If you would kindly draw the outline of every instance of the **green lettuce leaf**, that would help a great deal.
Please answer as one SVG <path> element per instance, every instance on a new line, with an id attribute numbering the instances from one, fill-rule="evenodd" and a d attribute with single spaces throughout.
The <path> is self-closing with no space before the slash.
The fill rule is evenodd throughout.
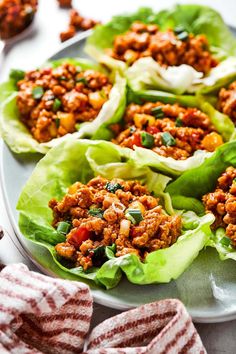
<path id="1" fill-rule="evenodd" d="M 225 229 L 221 228 L 218 228 L 212 235 L 207 245 L 216 248 L 217 251 L 221 260 L 225 260 L 230 259 L 236 260 L 236 252 L 235 248 L 231 245 L 230 240 L 226 235 Z"/>
<path id="2" fill-rule="evenodd" d="M 236 143 L 235 141 L 229 142 L 221 146 L 213 153 L 211 157 L 206 160 L 202 165 L 185 172 L 177 179 L 173 182 L 168 185 L 166 190 L 171 196 L 175 196 L 175 200 L 177 203 L 177 197 L 182 199 L 183 197 L 190 198 L 195 198 L 201 200 L 202 196 L 210 191 L 214 190 L 219 176 L 227 167 L 232 166 L 236 166 Z M 182 209 L 191 210 L 183 204 L 182 205 Z M 177 208 L 179 207 L 173 202 L 174 207 Z"/>
<path id="3" fill-rule="evenodd" d="M 136 284 L 168 283 L 173 279 L 177 279 L 192 262 L 197 256 L 199 252 L 205 245 L 209 237 L 210 233 L 209 225 L 212 223 L 213 219 L 211 215 L 207 215 L 199 219 L 200 221 L 198 225 L 194 230 L 185 231 L 175 244 L 168 248 L 155 251 L 149 254 L 146 258 L 143 264 L 136 255 L 130 254 L 118 258 L 114 258 L 106 262 L 97 272 L 96 276 L 98 281 L 104 285 L 108 289 L 118 284 L 113 282 L 116 275 L 121 270 L 125 273 L 129 281 Z"/>
<path id="4" fill-rule="evenodd" d="M 96 27 L 93 31 L 92 35 L 88 39 L 86 45 L 86 52 L 90 52 L 90 48 L 94 48 L 101 52 L 108 48 L 112 47 L 115 36 L 116 36 L 127 31 L 133 22 L 137 21 L 141 21 L 145 23 L 149 23 L 154 22 L 157 18 L 154 13 L 150 8 L 139 8 L 138 11 L 132 14 L 125 14 L 114 16 L 111 21 L 103 25 L 96 26 Z"/>
<path id="5" fill-rule="evenodd" d="M 176 160 L 171 157 L 164 157 L 158 154 L 151 150 L 136 146 L 134 152 L 135 150 L 135 156 L 138 166 L 142 167 L 143 166 L 148 166 L 152 168 L 157 171 L 161 171 L 161 172 L 174 177 L 178 177 L 180 175 L 185 171 L 201 165 L 204 161 L 212 155 L 212 153 L 201 150 L 195 152 L 193 156 L 190 157 L 185 160 Z"/>
<path id="6" fill-rule="evenodd" d="M 182 5 L 177 5 L 167 10 L 163 10 L 158 13 L 156 13 L 149 8 L 141 8 L 136 12 L 132 14 L 125 14 L 113 17 L 111 21 L 103 25 L 97 26 L 93 31 L 87 42 L 87 50 L 92 47 L 94 47 L 99 51 L 103 53 L 105 49 L 113 47 L 114 37 L 127 31 L 133 22 L 137 21 L 141 21 L 145 23 L 154 23 L 160 26 L 161 30 L 165 30 L 169 28 L 174 28 L 178 26 L 182 26 L 190 32 L 194 34 L 205 34 L 207 37 L 210 45 L 214 51 L 219 52 L 225 56 L 234 56 L 236 53 L 236 42 L 235 38 L 224 22 L 220 14 L 212 8 L 205 6 L 193 4 L 186 4 Z"/>
<path id="7" fill-rule="evenodd" d="M 226 85 L 236 78 L 236 57 L 230 57 L 224 60 L 215 67 L 211 69 L 207 75 L 203 77 L 203 73 L 197 72 L 194 68 L 189 65 L 183 64 L 179 66 L 169 66 L 168 68 L 164 68 L 160 65 L 151 57 L 139 58 L 135 63 L 126 70 L 126 75 L 129 87 L 136 92 L 147 90 L 162 90 L 172 92 L 178 94 L 189 93 L 193 93 L 195 92 L 203 94 L 208 94 L 225 85 Z"/>
<path id="8" fill-rule="evenodd" d="M 52 257 L 51 261 L 55 264 L 54 271 L 61 276 L 66 277 L 76 276 L 92 281 L 107 288 L 111 288 L 117 285 L 124 272 L 130 281 L 137 284 L 145 284 L 161 282 L 167 282 L 178 277 L 190 264 L 209 240 L 210 232 L 209 226 L 215 219 L 209 215 L 200 218 L 193 214 L 183 214 L 183 232 L 177 242 L 168 249 L 159 250 L 149 254 L 144 263 L 140 262 L 137 256 L 131 254 L 118 258 L 114 258 L 110 249 L 106 251 L 109 260 L 100 268 L 94 268 L 85 273 L 80 267 L 71 269 L 60 263 L 53 246 L 57 243 L 63 241 L 63 237 L 59 236 L 55 229 L 51 226 L 52 218 L 52 211 L 48 208 L 48 203 L 51 198 L 61 199 L 66 192 L 67 188 L 76 181 L 86 182 L 98 174 L 108 178 L 119 177 L 126 179 L 137 179 L 146 184 L 150 192 L 159 197 L 166 211 L 174 213 L 169 195 L 163 192 L 170 178 L 152 171 L 147 167 L 137 167 L 133 158 L 131 150 L 119 147 L 109 142 L 90 140 L 80 140 L 72 139 L 63 142 L 49 151 L 45 157 L 40 160 L 21 193 L 17 207 L 20 213 L 19 218 L 19 226 L 23 235 L 31 241 L 48 249 Z"/>
<path id="9" fill-rule="evenodd" d="M 207 160 L 200 166 L 184 173 L 184 174 L 175 181 L 171 183 L 167 186 L 166 191 L 171 194 L 173 206 L 177 208 L 181 207 L 186 210 L 192 210 L 199 214 L 204 214 L 204 208 L 201 202 L 202 196 L 207 193 L 214 191 L 218 178 L 227 167 L 231 166 L 236 167 L 236 142 L 229 142 L 217 149 L 217 151 Z M 229 244 L 231 243 L 224 242 L 225 238 L 225 229 L 220 228 L 213 232 L 209 240 L 208 245 L 216 248 L 222 260 L 231 258 L 236 260 L 236 250 Z"/>
<path id="10" fill-rule="evenodd" d="M 211 69 L 210 73 L 205 77 L 199 80 L 199 82 L 195 85 L 195 89 L 193 86 L 193 90 L 197 91 L 198 94 L 207 95 L 212 94 L 216 92 L 222 87 L 226 86 L 231 82 L 236 79 L 236 58 L 234 57 L 229 57 L 218 64 L 215 68 Z"/>
<path id="11" fill-rule="evenodd" d="M 220 14 L 212 8 L 205 6 L 193 4 L 187 4 L 183 5 L 175 5 L 172 9 L 160 11 L 157 15 L 160 25 L 162 29 L 173 28 L 177 26 L 182 26 L 190 32 L 197 34 L 204 34 L 206 35 L 210 45 L 215 52 L 219 52 L 225 56 L 234 56 L 236 53 L 236 40 L 223 20 Z"/>
<path id="12" fill-rule="evenodd" d="M 13 79 L 11 79 L 7 82 L 0 85 L 0 132 L 2 137 L 9 147 L 16 153 L 30 153 L 39 152 L 45 154 L 49 149 L 63 141 L 69 139 L 73 136 L 79 138 L 88 137 L 94 139 L 108 139 L 111 137 L 111 133 L 108 127 L 111 124 L 118 122 L 122 117 L 126 104 L 126 80 L 117 73 L 111 73 L 111 78 L 113 78 L 113 86 L 110 92 L 108 101 L 104 104 L 97 117 L 91 122 L 81 124 L 79 131 L 72 134 L 68 134 L 60 138 L 54 139 L 46 143 L 38 143 L 33 137 L 27 128 L 20 120 L 16 103 L 17 89 Z M 104 71 L 104 69 L 93 63 L 85 59 L 69 58 L 65 58 L 44 64 L 44 67 L 49 66 L 56 67 L 65 61 L 75 65 L 80 66 L 83 70 L 92 68 L 96 70 Z"/>
<path id="13" fill-rule="evenodd" d="M 150 8 L 142 8 L 132 14 L 126 14 L 114 17 L 111 21 L 104 25 L 97 26 L 87 41 L 85 50 L 89 55 L 97 60 L 111 69 L 116 68 L 126 73 L 130 87 L 134 91 L 153 89 L 169 91 L 180 94 L 186 92 L 194 92 L 198 90 L 212 91 L 213 87 L 221 85 L 229 81 L 232 76 L 236 77 L 235 59 L 236 49 L 236 42 L 235 38 L 226 25 L 218 12 L 209 7 L 198 5 L 177 5 L 167 10 L 163 10 L 158 13 L 154 13 Z M 112 48 L 114 39 L 118 35 L 127 31 L 132 23 L 137 20 L 146 23 L 154 23 L 158 25 L 161 30 L 182 26 L 191 33 L 196 34 L 205 34 L 208 39 L 212 53 L 216 57 L 220 60 L 227 59 L 218 68 L 213 68 L 208 75 L 204 78 L 190 66 L 183 65 L 166 70 L 162 68 L 151 58 L 141 58 L 129 68 L 124 62 L 109 57 L 106 53 L 106 49 Z"/>
<path id="14" fill-rule="evenodd" d="M 146 57 L 138 60 L 130 67 L 126 70 L 126 75 L 128 82 L 129 87 L 134 91 L 140 91 L 152 89 L 162 90 L 172 92 L 177 94 L 181 94 L 187 91 L 191 91 L 192 87 L 196 81 L 196 79 L 199 83 L 203 73 L 197 72 L 193 67 L 184 64 L 179 66 L 170 66 L 167 68 L 163 67 L 151 57 Z"/>
<path id="15" fill-rule="evenodd" d="M 165 103 L 173 103 L 178 102 L 184 105 L 197 107 L 207 114 L 215 128 L 219 132 L 225 142 L 226 141 L 235 140 L 235 126 L 229 117 L 216 110 L 210 103 L 206 102 L 203 97 L 174 95 L 174 94 L 150 90 L 143 93 L 132 93 L 129 100 L 135 101 L 137 97 L 154 102 L 159 100 Z M 137 166 L 141 167 L 146 166 L 150 167 L 156 171 L 175 177 L 179 176 L 184 172 L 199 166 L 213 154 L 213 153 L 202 150 L 197 151 L 190 157 L 185 160 L 176 160 L 170 157 L 164 157 L 156 153 L 151 150 L 136 146 L 134 149 L 135 152 L 133 157 L 136 161 Z"/>

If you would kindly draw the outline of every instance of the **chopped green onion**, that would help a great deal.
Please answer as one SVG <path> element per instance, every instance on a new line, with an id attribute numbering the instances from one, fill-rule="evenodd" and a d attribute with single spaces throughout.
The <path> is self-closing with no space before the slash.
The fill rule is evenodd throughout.
<path id="1" fill-rule="evenodd" d="M 137 224 L 144 219 L 143 218 L 141 211 L 138 209 L 128 209 L 125 215 L 127 219 L 131 221 L 135 226 Z"/>
<path id="2" fill-rule="evenodd" d="M 64 76 L 62 76 L 58 78 L 60 79 L 58 80 L 63 81 L 68 81 L 68 78 Z"/>
<path id="3" fill-rule="evenodd" d="M 223 237 L 220 241 L 221 244 L 225 246 L 229 246 L 231 243 L 231 239 L 227 237 Z"/>
<path id="4" fill-rule="evenodd" d="M 157 118 L 163 118 L 165 115 L 163 111 L 162 106 L 159 106 L 151 109 L 151 113 Z"/>
<path id="5" fill-rule="evenodd" d="M 105 249 L 105 253 L 107 258 L 110 259 L 114 258 L 115 257 L 114 255 L 116 252 L 116 244 L 112 244 L 111 246 L 106 246 Z"/>
<path id="6" fill-rule="evenodd" d="M 32 89 L 32 94 L 33 98 L 37 100 L 37 99 L 41 99 L 42 95 L 43 97 L 44 91 L 43 87 L 39 86 L 37 86 Z"/>
<path id="7" fill-rule="evenodd" d="M 61 221 L 63 222 L 59 222 L 57 226 L 57 232 L 61 234 L 66 235 L 70 229 L 71 228 L 71 224 L 67 222 Z"/>
<path id="8" fill-rule="evenodd" d="M 107 259 L 111 259 L 115 257 L 114 254 L 116 251 L 116 245 L 114 244 L 111 246 L 98 246 L 98 247 L 94 249 L 90 249 L 89 252 L 91 255 L 93 260 L 93 264 L 96 266 L 101 266 Z"/>
<path id="9" fill-rule="evenodd" d="M 104 89 L 102 88 L 99 92 L 100 96 L 105 99 L 107 98 L 107 96 Z"/>
<path id="10" fill-rule="evenodd" d="M 55 119 L 56 128 L 58 129 L 60 125 L 60 119 L 58 118 Z"/>
<path id="11" fill-rule="evenodd" d="M 77 78 L 76 77 L 76 82 L 79 83 L 83 83 L 85 85 L 89 84 L 87 83 L 89 82 L 85 79 L 87 78 L 81 77 Z"/>
<path id="12" fill-rule="evenodd" d="M 182 127 L 183 126 L 183 122 L 181 118 L 179 117 L 178 117 L 175 122 L 175 126 L 178 127 Z"/>
<path id="13" fill-rule="evenodd" d="M 60 99 L 56 98 L 54 101 L 53 106 L 53 110 L 54 112 L 59 111 L 57 110 L 61 107 L 61 103 L 62 104 Z"/>
<path id="14" fill-rule="evenodd" d="M 176 141 L 174 137 L 168 132 L 163 132 L 161 136 L 162 142 L 165 146 L 172 146 L 176 145 Z"/>
<path id="15" fill-rule="evenodd" d="M 78 123 L 76 125 L 75 123 L 75 128 L 78 132 L 80 130 L 81 126 L 82 125 Z"/>
<path id="16" fill-rule="evenodd" d="M 177 36 L 178 39 L 182 41 L 186 41 L 189 37 L 189 35 L 187 31 L 182 31 L 184 32 L 179 33 Z"/>
<path id="17" fill-rule="evenodd" d="M 131 128 L 130 126 L 130 132 L 133 133 L 136 131 L 136 127 L 132 126 Z"/>
<path id="18" fill-rule="evenodd" d="M 103 218 L 103 215 L 104 211 L 100 208 L 93 208 L 89 210 L 88 213 L 89 215 L 94 216 L 99 218 Z"/>
<path id="19" fill-rule="evenodd" d="M 92 257 L 95 262 L 95 258 L 97 261 L 101 261 L 104 258 L 105 254 L 105 246 L 99 246 L 96 248 L 91 250 L 90 252 L 92 253 Z"/>
<path id="20" fill-rule="evenodd" d="M 185 31 L 186 31 L 184 27 L 180 25 L 181 26 L 178 26 L 174 28 L 174 32 L 175 34 L 179 34 Z"/>
<path id="21" fill-rule="evenodd" d="M 142 146 L 146 147 L 147 148 L 152 148 L 154 144 L 154 139 L 153 135 L 150 134 L 146 132 L 142 132 L 141 135 L 141 140 Z"/>
<path id="22" fill-rule="evenodd" d="M 16 82 L 20 81 L 20 80 L 24 79 L 25 73 L 24 71 L 16 69 L 12 69 L 10 72 L 10 79 L 12 79 Z"/>
<path id="23" fill-rule="evenodd" d="M 111 193 L 115 193 L 118 189 L 122 189 L 123 191 L 123 187 L 118 183 L 107 182 L 106 187 L 105 185 L 106 190 L 110 192 Z"/>

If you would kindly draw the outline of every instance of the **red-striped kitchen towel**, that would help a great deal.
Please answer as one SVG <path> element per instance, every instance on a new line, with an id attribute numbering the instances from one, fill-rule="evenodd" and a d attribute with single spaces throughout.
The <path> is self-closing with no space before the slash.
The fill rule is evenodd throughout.
<path id="1" fill-rule="evenodd" d="M 16 264 L 5 267 L 0 274 L 0 353 L 25 354 L 53 353 L 68 354 L 80 353 L 89 354 L 124 354 L 195 353 L 206 353 L 200 338 L 183 304 L 177 300 L 165 300 L 148 304 L 120 314 L 105 321 L 92 330 L 89 336 L 89 329 L 92 312 L 92 298 L 88 286 L 82 283 L 51 278 L 31 271 L 23 264 Z"/>

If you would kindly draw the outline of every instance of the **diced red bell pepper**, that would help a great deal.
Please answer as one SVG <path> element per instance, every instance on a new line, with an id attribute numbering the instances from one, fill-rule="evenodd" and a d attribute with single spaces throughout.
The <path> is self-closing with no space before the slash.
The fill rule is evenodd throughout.
<path id="1" fill-rule="evenodd" d="M 147 131 L 149 134 L 153 134 L 152 135 L 157 133 L 161 131 L 156 127 L 154 126 L 149 126 L 147 127 Z"/>
<path id="2" fill-rule="evenodd" d="M 90 238 L 92 236 L 92 232 L 90 231 L 85 227 L 80 227 L 71 231 L 69 236 L 67 240 L 69 243 L 73 245 L 77 248 L 79 248 L 83 242 Z"/>
<path id="3" fill-rule="evenodd" d="M 136 145 L 137 146 L 142 147 L 141 140 L 141 138 L 140 133 L 134 133 L 132 137 L 132 146 Z"/>

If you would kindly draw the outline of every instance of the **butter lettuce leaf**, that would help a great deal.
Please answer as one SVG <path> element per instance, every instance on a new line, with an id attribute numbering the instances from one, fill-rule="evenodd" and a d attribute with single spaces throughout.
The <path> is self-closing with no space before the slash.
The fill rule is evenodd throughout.
<path id="1" fill-rule="evenodd" d="M 113 17 L 111 21 L 103 25 L 97 26 L 87 41 L 85 51 L 92 57 L 111 69 L 117 68 L 119 70 L 124 72 L 128 79 L 130 87 L 135 91 L 152 89 L 167 91 L 180 94 L 186 92 L 190 93 L 200 90 L 212 91 L 212 87 L 222 85 L 233 77 L 236 78 L 235 60 L 236 48 L 236 39 L 227 26 L 218 12 L 207 6 L 188 4 L 183 5 L 176 5 L 169 9 L 161 11 L 157 13 L 149 8 L 141 8 L 136 12 L 132 14 L 125 14 Z M 162 68 L 151 58 L 142 58 L 138 60 L 129 68 L 126 63 L 109 57 L 107 53 L 107 49 L 112 48 L 115 37 L 126 32 L 134 21 L 141 21 L 145 23 L 154 23 L 158 25 L 160 30 L 164 30 L 181 26 L 191 33 L 196 34 L 205 34 L 208 40 L 212 54 L 222 62 L 219 67 L 213 68 L 204 79 L 203 74 L 198 72 L 188 65 L 183 65 L 166 70 Z"/>
<path id="2" fill-rule="evenodd" d="M 17 207 L 19 214 L 19 227 L 23 235 L 31 241 L 48 249 L 52 257 L 50 261 L 54 263 L 54 271 L 59 275 L 67 278 L 76 277 L 80 279 L 84 278 L 108 289 L 117 285 L 124 273 L 130 282 L 138 284 L 148 284 L 162 282 L 168 282 L 172 279 L 176 279 L 191 263 L 209 240 L 210 234 L 209 226 L 215 219 L 211 216 L 198 217 L 194 214 L 183 214 L 183 231 L 177 242 L 169 248 L 156 251 L 149 254 L 144 262 L 141 262 L 137 256 L 129 254 L 119 258 L 113 257 L 111 252 L 107 250 L 109 260 L 103 264 L 101 268 L 92 268 L 88 272 L 84 272 L 81 267 L 71 269 L 62 264 L 55 251 L 54 245 L 64 240 L 52 226 L 52 212 L 48 205 L 50 198 L 61 199 L 66 192 L 68 187 L 76 181 L 87 182 L 97 174 L 108 178 L 121 177 L 125 179 L 136 179 L 147 185 L 150 192 L 159 197 L 164 208 L 171 214 L 177 213 L 173 210 L 169 195 L 163 192 L 171 178 L 155 173 L 147 167 L 137 167 L 132 151 L 115 145 L 109 142 L 92 140 L 80 140 L 72 139 L 63 142 L 49 151 L 45 157 L 40 160 L 21 193 Z"/>
<path id="3" fill-rule="evenodd" d="M 151 91 L 141 92 L 136 95 L 136 93 L 132 93 L 131 99 L 134 100 L 141 97 L 153 101 L 159 101 L 166 103 L 170 103 L 179 102 L 185 105 L 198 107 L 200 109 L 208 115 L 217 132 L 223 137 L 223 141 L 227 142 L 235 139 L 236 130 L 234 125 L 230 118 L 216 110 L 210 103 L 206 102 L 204 98 L 200 96 L 198 98 L 194 96 L 186 96 L 176 95 L 168 93 L 149 90 Z M 165 157 L 160 155 L 149 149 L 135 146 L 134 151 L 134 157 L 138 166 L 140 167 L 147 166 L 155 170 L 173 177 L 177 177 L 186 171 L 202 165 L 202 163 L 212 156 L 213 152 L 208 152 L 204 150 L 198 150 L 190 157 L 185 160 L 176 160 L 171 157 Z"/>
<path id="4" fill-rule="evenodd" d="M 192 67 L 188 65 L 183 64 L 179 66 L 170 66 L 167 68 L 163 67 L 151 57 L 146 57 L 138 60 L 130 67 L 126 70 L 126 75 L 128 82 L 129 87 L 134 91 L 138 91 L 151 89 L 155 89 L 167 91 L 172 92 L 178 94 L 182 94 L 187 91 L 191 91 L 191 89 L 195 82 L 199 82 L 203 75 L 202 73 L 198 72 Z"/>
<path id="5" fill-rule="evenodd" d="M 236 40 L 234 36 L 231 32 L 219 13 L 215 10 L 207 6 L 200 5 L 194 4 L 185 4 L 183 5 L 177 5 L 170 9 L 161 11 L 156 15 L 159 19 L 159 23 L 162 29 L 165 29 L 169 27 L 173 28 L 177 26 L 182 26 L 190 32 L 197 34 L 205 34 L 212 49 L 216 54 L 219 53 L 224 57 L 229 56 L 234 56 L 236 53 Z"/>
<path id="6" fill-rule="evenodd" d="M 140 8 L 137 12 L 129 14 L 123 14 L 113 17 L 111 21 L 103 25 L 96 26 L 92 34 L 87 41 L 87 47 L 93 47 L 102 52 L 106 49 L 112 47 L 115 36 L 123 33 L 127 31 L 133 22 L 137 21 L 141 21 L 145 23 L 154 23 L 158 25 L 162 31 L 170 28 L 174 28 L 178 26 L 182 26 L 190 32 L 194 34 L 205 34 L 213 51 L 221 54 L 221 57 L 232 56 L 236 55 L 236 42 L 235 38 L 223 20 L 220 14 L 215 10 L 209 7 L 195 4 L 184 4 L 182 5 L 176 5 L 169 9 L 161 11 L 157 13 L 149 8 Z"/>
<path id="7" fill-rule="evenodd" d="M 11 79 L 7 82 L 0 85 L 0 132 L 2 137 L 13 152 L 18 153 L 32 153 L 39 152 L 43 154 L 47 153 L 49 149 L 63 141 L 71 138 L 72 137 L 81 138 L 88 137 L 92 139 L 98 138 L 107 140 L 112 136 L 108 126 L 121 120 L 126 104 L 126 79 L 118 73 L 110 73 L 113 82 L 113 86 L 109 94 L 109 98 L 102 107 L 97 117 L 91 122 L 81 124 L 79 131 L 72 134 L 68 134 L 62 137 L 54 139 L 46 143 L 40 143 L 35 140 L 29 131 L 20 119 L 16 103 L 17 89 L 13 79 Z M 65 58 L 42 65 L 45 67 L 56 67 L 64 62 L 69 62 L 80 67 L 82 70 L 89 69 L 104 71 L 105 70 L 98 65 L 84 59 L 70 58 Z"/>
<path id="8" fill-rule="evenodd" d="M 224 172 L 227 167 L 231 166 L 236 167 L 236 142 L 229 142 L 220 147 L 213 155 L 200 166 L 184 173 L 176 180 L 167 186 L 166 191 L 170 194 L 174 208 L 178 208 L 181 207 L 186 210 L 193 210 L 200 215 L 204 215 L 204 208 L 201 201 L 204 194 L 214 191 L 219 176 Z M 208 245 L 216 248 L 222 260 L 228 259 L 230 258 L 236 260 L 236 249 L 232 247 L 230 243 L 223 242 L 225 237 L 225 229 L 219 227 L 214 233 L 213 231 L 209 240 Z"/>

